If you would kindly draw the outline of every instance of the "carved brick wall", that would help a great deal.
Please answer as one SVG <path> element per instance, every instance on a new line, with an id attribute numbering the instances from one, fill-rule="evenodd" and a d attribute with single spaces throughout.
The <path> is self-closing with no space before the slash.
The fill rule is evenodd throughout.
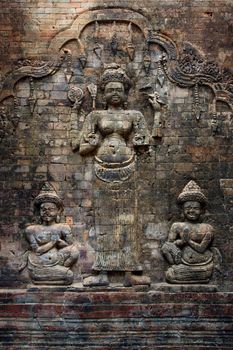
<path id="1" fill-rule="evenodd" d="M 161 251 L 173 223 L 183 219 L 175 201 L 186 184 L 192 179 L 200 186 L 209 202 L 204 221 L 214 226 L 215 234 L 213 245 L 219 250 L 219 260 L 212 278 L 213 289 L 228 293 L 233 291 L 233 236 L 232 200 L 233 196 L 232 118 L 233 114 L 233 5 L 231 0 L 177 0 L 111 1 L 37 0 L 12 0 L 11 2 L 1 1 L 0 12 L 0 165 L 0 288 L 26 288 L 31 281 L 26 269 L 18 272 L 29 246 L 25 238 L 25 227 L 34 221 L 33 202 L 45 182 L 50 182 L 63 200 L 64 210 L 62 221 L 70 225 L 74 237 L 80 244 L 80 258 L 73 268 L 74 282 L 80 284 L 91 271 L 97 247 L 96 210 L 95 204 L 103 189 L 96 187 L 93 155 L 81 156 L 74 146 L 80 141 L 81 131 L 87 116 L 95 106 L 98 111 L 104 109 L 103 91 L 98 87 L 104 64 L 117 63 L 125 68 L 133 86 L 129 89 L 127 109 L 142 112 L 151 135 L 148 148 L 137 151 L 136 169 L 134 173 L 136 200 L 131 208 L 136 213 L 140 260 L 146 275 L 151 277 L 152 289 L 159 289 L 165 281 L 165 273 L 168 265 Z M 160 110 L 158 115 L 148 99 L 157 91 Z M 122 276 L 112 273 L 111 282 L 117 283 L 122 281 Z M 91 84 L 98 86 L 96 99 L 90 94 Z M 114 212 L 110 204 L 105 216 L 110 218 Z M 210 343 L 203 343 L 210 347 L 214 344 L 211 337 Z"/>

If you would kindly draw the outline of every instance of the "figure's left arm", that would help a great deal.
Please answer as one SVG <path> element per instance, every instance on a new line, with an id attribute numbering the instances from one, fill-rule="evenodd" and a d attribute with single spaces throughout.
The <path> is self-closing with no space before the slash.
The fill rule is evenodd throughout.
<path id="1" fill-rule="evenodd" d="M 63 224 L 62 227 L 62 239 L 66 244 L 67 245 L 72 245 L 74 242 L 73 236 L 71 230 L 70 226 L 66 224 Z"/>
<path id="2" fill-rule="evenodd" d="M 133 143 L 135 147 L 139 146 L 148 145 L 149 143 L 149 133 L 145 119 L 141 112 L 137 111 L 133 111 L 135 112 L 135 114 L 133 122 L 133 128 L 134 132 Z"/>
<path id="3" fill-rule="evenodd" d="M 200 253 L 204 253 L 205 251 L 208 247 L 213 239 L 214 235 L 212 226 L 207 224 L 205 229 L 206 231 L 201 242 L 199 243 L 196 242 L 191 239 L 188 242 L 189 245 L 195 250 Z"/>

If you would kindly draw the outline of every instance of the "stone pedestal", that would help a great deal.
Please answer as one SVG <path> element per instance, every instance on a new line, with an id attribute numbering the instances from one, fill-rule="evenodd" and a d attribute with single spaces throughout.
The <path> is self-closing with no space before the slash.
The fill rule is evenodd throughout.
<path id="1" fill-rule="evenodd" d="M 233 309 L 233 293 L 207 292 L 163 292 L 151 290 L 136 291 L 132 288 L 113 287 L 96 291 L 85 289 L 77 285 L 69 287 L 33 287 L 21 290 L 0 290 L 0 349 L 9 350 L 22 350 L 26 349 L 37 350 L 79 349 L 90 350 L 146 350 L 152 349 L 181 350 L 185 349 L 194 350 L 215 349 L 228 350 L 232 349 L 233 337 L 233 325 L 232 321 Z"/>

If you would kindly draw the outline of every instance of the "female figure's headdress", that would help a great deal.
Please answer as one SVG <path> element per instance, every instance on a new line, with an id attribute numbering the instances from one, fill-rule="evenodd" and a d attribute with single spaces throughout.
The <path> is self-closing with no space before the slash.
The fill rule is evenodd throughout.
<path id="1" fill-rule="evenodd" d="M 121 82 L 124 86 L 125 90 L 129 90 L 131 83 L 129 78 L 124 70 L 118 64 L 114 63 L 110 64 L 108 64 L 105 68 L 104 72 L 101 77 L 100 80 L 100 86 L 103 91 L 107 83 L 112 82 Z"/>

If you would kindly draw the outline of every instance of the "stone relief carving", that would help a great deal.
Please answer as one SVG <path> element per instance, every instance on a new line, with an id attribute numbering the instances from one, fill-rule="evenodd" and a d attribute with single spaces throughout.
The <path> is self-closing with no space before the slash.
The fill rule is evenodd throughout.
<path id="1" fill-rule="evenodd" d="M 96 56 L 100 61 L 102 60 L 102 56 L 103 46 L 99 44 L 99 32 L 100 26 L 98 22 L 99 21 L 95 21 L 95 25 L 93 37 L 94 39 L 93 51 Z"/>
<path id="2" fill-rule="evenodd" d="M 20 113 L 20 102 L 18 98 L 16 97 L 14 97 L 14 101 L 13 108 L 14 106 L 13 115 L 11 119 L 12 123 L 15 129 L 16 128 L 17 128 L 19 122 L 21 118 Z"/>
<path id="3" fill-rule="evenodd" d="M 92 83 L 93 84 L 88 85 L 87 88 L 91 96 L 92 100 L 92 109 L 94 110 L 96 109 L 96 105 L 97 89 L 97 85 L 96 85 Z"/>
<path id="4" fill-rule="evenodd" d="M 14 96 L 14 87 L 17 82 L 21 79 L 25 77 L 40 78 L 53 74 L 60 68 L 65 59 L 66 55 L 64 51 L 63 51 L 59 53 L 57 58 L 55 59 L 42 64 L 42 66 L 37 66 L 38 62 L 37 60 L 35 66 L 33 65 L 23 66 L 14 70 L 8 74 L 6 76 L 3 82 L 2 89 L 0 93 L 0 102 L 7 98 L 11 96 Z"/>
<path id="5" fill-rule="evenodd" d="M 148 44 L 157 43 L 165 50 L 161 58 L 161 64 L 163 71 L 167 76 L 168 80 L 182 87 L 192 87 L 194 92 L 194 98 L 193 113 L 198 121 L 203 113 L 199 98 L 199 87 L 204 86 L 209 87 L 213 91 L 214 97 L 213 102 L 215 112 L 216 110 L 216 102 L 221 101 L 227 104 L 230 112 L 232 113 L 233 109 L 233 73 L 226 69 L 220 69 L 218 65 L 214 62 L 207 61 L 191 44 L 187 43 L 184 46 L 183 51 L 179 54 L 174 42 L 169 38 L 156 32 L 149 31 Z M 219 119 L 220 115 L 216 113 L 216 118 Z M 213 106 L 209 106 L 210 113 Z"/>
<path id="6" fill-rule="evenodd" d="M 9 128 L 9 124 L 10 124 L 8 119 L 7 116 L 6 110 L 5 107 L 1 107 L 0 112 L 0 143 L 2 140 L 8 132 Z"/>
<path id="7" fill-rule="evenodd" d="M 33 91 L 35 83 L 35 79 L 54 74 L 65 64 L 64 71 L 68 85 L 75 74 L 75 57 L 79 62 L 85 77 L 85 71 L 90 52 L 95 53 L 92 57 L 96 69 L 102 68 L 105 63 L 110 63 L 114 59 L 116 63 L 134 67 L 134 77 L 138 76 L 138 65 L 141 65 L 150 83 L 156 78 L 162 89 L 166 83 L 166 79 L 179 86 L 193 88 L 194 95 L 193 113 L 198 121 L 203 116 L 203 109 L 200 104 L 199 91 L 199 86 L 207 86 L 211 88 L 214 94 L 214 103 L 221 101 L 225 102 L 233 114 L 233 74 L 228 70 L 219 68 L 216 63 L 207 61 L 191 44 L 186 43 L 181 53 L 172 39 L 158 31 L 154 31 L 148 19 L 137 12 L 125 9 L 109 9 L 89 11 L 77 17 L 69 28 L 58 33 L 51 42 L 47 53 L 58 57 L 48 62 L 37 60 L 19 60 L 17 68 L 7 74 L 3 80 L 0 96 L 0 102 L 9 97 L 14 95 L 14 86 L 21 78 L 30 77 L 31 94 L 28 100 L 31 111 L 34 112 L 36 102 Z M 161 52 L 161 56 L 157 64 L 156 73 L 153 67 L 155 63 L 151 55 L 151 48 L 157 44 Z M 90 26 L 92 30 L 92 37 L 84 38 L 83 34 Z M 102 27 L 109 32 L 108 42 L 103 35 Z M 67 46 L 74 41 L 76 53 Z M 135 40 L 135 36 L 140 30 L 141 36 L 140 40 Z M 139 53 L 142 48 L 139 43 L 144 46 L 144 53 L 141 57 Z M 125 27 L 123 37 L 118 28 Z M 80 83 L 79 89 L 84 90 L 84 84 Z M 155 90 L 162 98 L 161 91 Z M 217 112 L 216 119 L 220 117 Z M 97 71 L 96 76 L 101 73 Z M 96 84 L 95 80 L 90 82 Z M 91 83 L 86 81 L 86 85 Z"/>
<path id="8" fill-rule="evenodd" d="M 49 184 L 45 184 L 39 194 L 34 201 L 34 208 L 37 215 L 39 215 L 39 223 L 30 225 L 25 230 L 25 236 L 30 246 L 30 250 L 27 255 L 27 259 L 26 264 L 28 268 L 31 279 L 34 284 L 65 285 L 73 283 L 73 273 L 71 269 L 72 265 L 77 261 L 79 254 L 79 248 L 72 235 L 70 226 L 65 223 L 60 223 L 60 218 L 63 208 L 63 203 L 53 188 Z"/>
<path id="9" fill-rule="evenodd" d="M 128 29 L 129 33 L 127 47 L 126 49 L 129 57 L 131 61 L 133 61 L 135 57 L 135 45 L 133 43 L 133 36 L 132 23 L 130 22 L 128 26 Z"/>
<path id="10" fill-rule="evenodd" d="M 114 57 L 115 56 L 116 56 L 118 49 L 119 44 L 118 41 L 116 30 L 116 23 L 114 20 L 113 27 L 113 33 L 110 44 L 110 49 Z"/>
<path id="11" fill-rule="evenodd" d="M 87 55 L 85 49 L 85 47 L 80 38 L 79 40 L 78 38 L 77 43 L 78 41 L 79 52 L 80 50 L 79 59 L 78 57 L 81 67 L 84 69 L 86 67 L 87 59 Z"/>
<path id="12" fill-rule="evenodd" d="M 27 60 L 19 64 L 17 68 L 5 77 L 0 95 L 0 102 L 14 94 L 14 86 L 22 78 L 29 77 L 30 91 L 28 101 L 32 115 L 36 107 L 36 96 L 35 91 L 36 79 L 55 74 L 58 70 L 63 69 L 67 84 L 74 80 L 77 86 L 68 87 L 68 98 L 73 104 L 73 117 L 78 120 L 74 129 L 78 140 L 72 140 L 72 146 L 84 156 L 93 154 L 95 161 L 95 172 L 100 190 L 105 194 L 100 201 L 96 200 L 95 212 L 97 225 L 98 252 L 94 270 L 101 272 L 96 276 L 92 276 L 85 281 L 86 285 L 108 285 L 107 271 L 125 271 L 125 285 L 143 283 L 148 284 L 149 280 L 141 274 L 133 276 L 134 271 L 141 273 L 142 269 L 138 262 L 137 245 L 137 233 L 135 229 L 137 213 L 135 191 L 135 166 L 137 158 L 137 150 L 153 143 L 152 138 L 162 138 L 163 120 L 167 103 L 165 93 L 168 81 L 182 87 L 193 88 L 194 94 L 193 112 L 197 120 L 201 119 L 202 111 L 199 95 L 200 86 L 210 86 L 215 95 L 214 104 L 219 100 L 224 101 L 232 112 L 233 90 L 233 82 L 232 73 L 221 69 L 214 63 L 208 62 L 189 44 L 180 55 L 174 41 L 166 35 L 153 30 L 148 20 L 139 13 L 124 9 L 109 9 L 89 11 L 77 17 L 69 28 L 58 33 L 50 43 L 49 53 L 58 56 L 55 60 L 44 62 Z M 137 110 L 127 109 L 126 100 L 127 86 L 133 82 L 136 94 L 143 93 L 145 104 L 150 105 L 152 110 L 151 117 L 152 132 L 149 134 L 143 115 Z M 114 59 L 115 63 L 104 72 L 108 77 L 105 82 L 103 74 L 101 82 L 102 89 L 98 90 L 98 96 L 102 93 L 106 99 L 98 101 L 97 90 L 98 79 L 105 63 L 110 64 Z M 0 117 L 2 128 L 1 139 L 7 134 L 7 119 L 4 113 Z M 211 127 L 213 134 L 217 134 L 219 130 L 218 116 L 215 112 Z M 15 116 L 10 123 L 16 127 L 19 114 L 19 106 L 15 95 Z M 90 109 L 83 92 L 86 88 L 89 92 L 92 105 Z M 195 225 L 194 242 L 199 233 L 198 228 L 199 223 L 195 221 L 187 226 Z M 109 208 L 109 202 L 112 202 L 112 218 L 105 218 Z M 154 46 L 158 47 L 156 56 L 151 53 Z M 212 273 L 211 262 L 207 268 L 209 275 Z M 207 224 L 203 223 L 200 229 L 207 230 Z M 106 105 L 106 109 L 100 109 L 100 102 Z M 107 33 L 110 28 L 107 41 L 102 33 Z M 186 232 L 183 241 L 188 240 Z M 74 44 L 75 50 L 68 48 Z M 38 225 L 39 232 L 43 225 Z M 95 33 L 92 37 L 88 31 Z M 114 80 L 117 71 L 118 79 Z M 76 58 L 79 64 L 75 65 Z M 201 281 L 199 276 L 196 281 Z M 212 238 L 209 244 L 211 248 Z"/>
<path id="13" fill-rule="evenodd" d="M 20 120 L 19 100 L 16 98 L 14 98 L 13 102 L 11 107 L 10 107 L 6 105 L 2 105 L 0 108 L 0 124 L 1 128 L 0 133 L 0 143 L 7 137 L 8 137 L 14 134 Z"/>
<path id="14" fill-rule="evenodd" d="M 81 134 L 81 140 L 79 150 L 80 154 L 84 155 L 96 150 L 95 163 L 95 171 L 98 178 L 104 181 L 110 182 L 117 181 L 123 181 L 130 177 L 134 168 L 135 158 L 135 153 L 134 148 L 139 146 L 148 145 L 149 141 L 149 135 L 144 118 L 140 112 L 133 110 L 124 110 L 124 104 L 126 101 L 126 97 L 125 93 L 129 88 L 130 83 L 129 79 L 123 70 L 117 64 L 112 64 L 107 68 L 102 76 L 101 83 L 101 87 L 104 91 L 104 96 L 106 100 L 107 110 L 98 111 L 94 111 L 87 116 Z M 131 136 L 131 146 L 128 140 Z"/>
<path id="15" fill-rule="evenodd" d="M 72 54 L 71 50 L 65 49 L 64 48 L 64 52 L 66 55 L 66 60 L 65 58 L 66 63 L 66 67 L 64 71 L 66 78 L 67 83 L 69 83 L 73 75 L 72 62 Z"/>
<path id="16" fill-rule="evenodd" d="M 35 60 L 23 59 L 19 59 L 16 64 L 16 68 L 21 68 L 26 66 L 39 67 L 40 67 L 46 64 L 46 62 L 41 60 Z"/>
<path id="17" fill-rule="evenodd" d="M 219 67 L 218 67 L 216 63 L 212 62 L 207 62 L 191 45 L 186 45 L 180 58 L 178 61 L 179 67 L 182 72 L 186 74 L 194 75 L 198 74 L 206 76 L 209 76 L 211 80 L 212 79 L 217 81 L 219 79 L 220 73 Z"/>
<path id="18" fill-rule="evenodd" d="M 29 78 L 30 90 L 30 94 L 28 100 L 28 101 L 30 108 L 31 114 L 33 114 L 37 100 L 35 92 L 35 86 L 34 81 L 32 77 Z"/>
<path id="19" fill-rule="evenodd" d="M 142 270 L 137 258 L 135 220 L 134 205 L 131 204 L 135 202 L 135 189 L 125 192 L 125 181 L 129 180 L 133 189 L 134 179 L 130 179 L 135 171 L 136 149 L 139 147 L 148 145 L 149 139 L 149 133 L 143 116 L 139 111 L 124 109 L 126 101 L 126 95 L 130 85 L 130 80 L 123 69 L 118 64 L 112 64 L 107 66 L 100 80 L 100 85 L 106 100 L 106 110 L 93 110 L 86 118 L 81 134 L 81 139 L 79 147 L 79 153 L 84 156 L 94 152 L 95 160 L 95 173 L 98 179 L 104 182 L 99 184 L 99 188 L 103 189 L 102 197 L 96 203 L 96 219 L 100 231 L 97 238 L 98 244 L 96 259 L 92 270 L 99 271 L 99 275 L 87 277 L 84 281 L 84 285 L 109 285 L 107 271 L 125 271 L 125 285 L 140 284 L 150 284 L 149 280 L 146 276 L 138 275 L 132 275 L 131 272 Z M 109 211 L 106 205 L 111 207 L 113 217 L 106 220 L 106 213 Z"/>
<path id="20" fill-rule="evenodd" d="M 14 88 L 18 81 L 24 78 L 29 77 L 29 89 L 30 91 L 28 99 L 28 104 L 32 115 L 33 115 L 37 101 L 35 90 L 35 79 L 47 76 L 53 74 L 58 71 L 64 61 L 66 56 L 66 52 L 61 52 L 56 59 L 46 62 L 38 60 L 33 61 L 29 60 L 20 60 L 17 64 L 16 69 L 8 73 L 3 80 L 0 93 L 0 102 L 2 107 L 4 108 L 3 101 L 13 97 L 15 102 L 13 104 L 14 110 L 11 117 L 9 115 L 8 120 L 10 125 L 13 124 L 13 130 L 15 131 L 17 127 L 21 117 L 21 103 L 16 94 Z M 4 137 L 12 133 L 12 132 L 8 133 L 4 132 Z"/>
<path id="21" fill-rule="evenodd" d="M 214 253 L 215 251 L 212 246 L 214 235 L 214 230 L 211 224 L 201 222 L 201 215 L 203 214 L 207 200 L 200 188 L 194 181 L 190 181 L 185 187 L 178 197 L 178 202 L 182 207 L 184 218 L 184 222 L 174 222 L 169 233 L 168 239 L 162 247 L 162 252 L 171 266 L 170 266 L 166 272 L 166 280 L 170 283 L 182 284 L 203 283 L 208 283 L 213 273 L 214 265 Z"/>
<path id="22" fill-rule="evenodd" d="M 151 136 L 154 137 L 162 137 L 162 121 L 161 117 L 162 111 L 164 112 L 163 108 L 166 104 L 166 101 L 162 98 L 160 96 L 155 90 L 152 94 L 148 94 L 149 99 L 148 100 L 150 103 L 154 111 L 154 118 L 152 134 Z"/>
<path id="23" fill-rule="evenodd" d="M 69 100 L 73 103 L 73 107 L 72 108 L 77 110 L 78 111 L 79 111 L 82 104 L 84 95 L 83 90 L 75 86 L 72 86 L 68 92 L 68 96 Z"/>
<path id="24" fill-rule="evenodd" d="M 148 74 L 149 76 L 151 65 L 151 58 L 149 52 L 145 52 L 145 53 L 143 57 L 143 68 L 145 71 L 147 76 Z"/>

